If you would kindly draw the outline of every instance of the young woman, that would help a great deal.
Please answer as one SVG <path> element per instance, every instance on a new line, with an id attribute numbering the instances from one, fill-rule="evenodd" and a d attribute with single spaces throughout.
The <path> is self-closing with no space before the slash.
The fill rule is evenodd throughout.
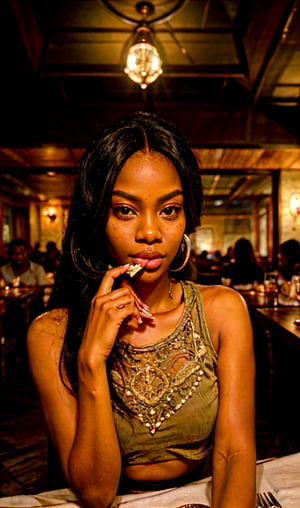
<path id="1" fill-rule="evenodd" d="M 197 160 L 185 140 L 175 127 L 149 113 L 138 113 L 113 123 L 101 131 L 88 148 L 82 161 L 71 205 L 60 267 L 57 273 L 50 310 L 33 322 L 28 333 L 28 351 L 33 377 L 37 387 L 50 436 L 58 453 L 66 480 L 85 507 L 109 507 L 117 492 L 167 488 L 213 474 L 211 507 L 216 508 L 253 508 L 255 504 L 254 369 L 251 326 L 243 299 L 231 288 L 196 285 L 186 280 L 188 254 L 188 236 L 199 222 L 201 211 L 201 184 Z M 131 277 L 132 265 L 138 265 L 139 271 Z"/>

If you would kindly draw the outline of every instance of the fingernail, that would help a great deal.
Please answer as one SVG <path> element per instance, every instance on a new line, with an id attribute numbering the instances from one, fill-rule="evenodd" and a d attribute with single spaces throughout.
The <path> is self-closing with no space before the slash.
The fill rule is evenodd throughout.
<path id="1" fill-rule="evenodd" d="M 145 309 L 144 309 L 141 311 L 144 316 L 148 318 L 153 318 L 153 316 L 150 312 Z"/>

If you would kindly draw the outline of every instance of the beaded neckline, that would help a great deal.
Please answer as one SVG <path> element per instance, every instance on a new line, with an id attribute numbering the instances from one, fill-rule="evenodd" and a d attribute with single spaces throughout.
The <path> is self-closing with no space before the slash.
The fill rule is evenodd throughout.
<path id="1" fill-rule="evenodd" d="M 187 301 L 184 287 L 184 299 L 185 305 L 182 317 L 176 328 L 168 335 L 153 344 L 142 346 L 135 346 L 121 341 L 113 348 L 109 362 L 112 401 L 115 409 L 119 412 L 138 419 L 148 430 L 150 434 L 154 435 L 164 421 L 168 419 L 184 405 L 193 395 L 201 381 L 204 371 L 204 363 L 207 356 L 207 352 L 201 336 L 200 330 L 195 328 L 192 318 L 192 310 L 195 299 L 194 292 Z"/>

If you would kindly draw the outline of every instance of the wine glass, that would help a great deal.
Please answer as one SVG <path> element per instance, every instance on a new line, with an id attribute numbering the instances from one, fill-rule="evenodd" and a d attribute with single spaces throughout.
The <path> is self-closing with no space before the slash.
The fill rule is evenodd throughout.
<path id="1" fill-rule="evenodd" d="M 297 297 L 298 303 L 299 303 L 300 291 L 300 275 L 294 275 L 292 279 L 292 280 L 295 290 Z M 300 318 L 296 318 L 298 319 L 295 319 L 294 324 L 297 324 L 295 325 L 300 326 Z"/>
<path id="2" fill-rule="evenodd" d="M 277 274 L 273 272 L 270 272 L 265 274 L 264 286 L 265 300 L 265 305 L 268 307 L 277 307 L 278 305 L 278 289 Z"/>

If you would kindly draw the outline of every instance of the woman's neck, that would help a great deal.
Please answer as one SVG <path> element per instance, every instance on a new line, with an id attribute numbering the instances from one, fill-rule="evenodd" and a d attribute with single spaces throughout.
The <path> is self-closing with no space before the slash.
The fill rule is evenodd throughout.
<path id="1" fill-rule="evenodd" d="M 129 343 L 135 346 L 142 346 L 154 343 L 169 335 L 175 329 L 182 317 L 184 307 L 183 290 L 182 285 L 178 282 L 170 280 L 170 284 L 171 292 L 169 292 L 169 280 L 166 287 L 156 287 L 151 291 L 148 290 L 148 295 L 147 300 L 141 294 L 137 289 L 136 284 L 134 289 L 142 300 L 149 305 L 153 320 L 146 319 L 137 327 L 125 322 L 121 325 L 118 336 L 121 340 Z"/>
<path id="2" fill-rule="evenodd" d="M 158 281 L 154 284 L 146 284 L 135 280 L 133 286 L 136 292 L 144 303 L 148 305 L 152 314 L 159 314 L 171 311 L 178 307 L 182 300 L 182 288 L 180 283 L 167 277 Z"/>

